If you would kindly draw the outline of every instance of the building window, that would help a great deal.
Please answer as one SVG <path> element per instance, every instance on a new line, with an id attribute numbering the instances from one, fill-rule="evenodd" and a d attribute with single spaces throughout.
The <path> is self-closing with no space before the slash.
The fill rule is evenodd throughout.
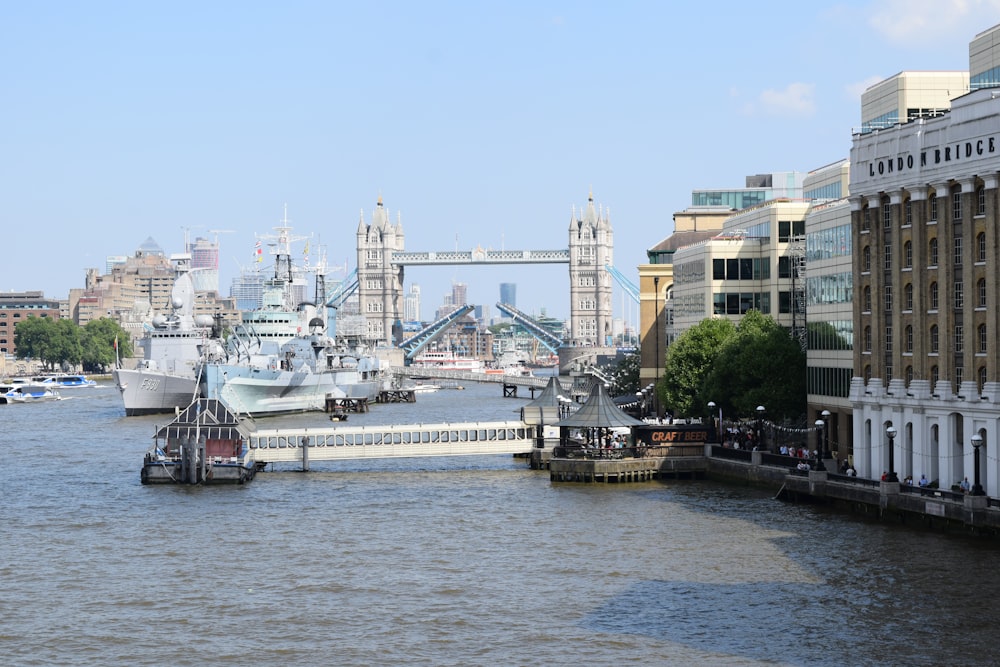
<path id="1" fill-rule="evenodd" d="M 937 221 L 937 198 L 936 194 L 931 194 L 929 198 L 929 208 L 930 212 L 929 219 L 932 223 Z"/>
<path id="2" fill-rule="evenodd" d="M 985 187 L 979 186 L 976 191 L 977 203 L 977 215 L 985 215 L 986 201 L 985 191 Z"/>
<path id="3" fill-rule="evenodd" d="M 865 383 L 869 382 L 871 379 L 871 366 L 867 364 L 864 368 L 864 379 Z"/>
<path id="4" fill-rule="evenodd" d="M 931 384 L 932 390 L 939 380 L 939 369 L 937 365 L 933 365 L 931 368 Z"/>
<path id="5" fill-rule="evenodd" d="M 871 352 L 872 342 L 871 326 L 865 326 L 863 334 L 863 348 L 865 352 Z"/>
<path id="6" fill-rule="evenodd" d="M 864 312 L 870 312 L 872 303 L 871 290 L 871 286 L 865 286 L 863 292 L 863 306 Z"/>
<path id="7" fill-rule="evenodd" d="M 887 326 L 885 329 L 885 352 L 887 356 L 891 356 L 893 351 L 893 330 L 891 326 Z"/>
<path id="8" fill-rule="evenodd" d="M 883 217 L 883 229 L 891 229 L 891 207 L 889 198 L 884 198 L 882 203 Z"/>
<path id="9" fill-rule="evenodd" d="M 726 276 L 725 265 L 725 259 L 713 259 L 713 280 L 725 280 Z"/>
<path id="10" fill-rule="evenodd" d="M 964 308 L 964 296 L 963 281 L 956 281 L 954 284 L 954 308 L 957 310 Z"/>
<path id="11" fill-rule="evenodd" d="M 956 267 L 960 267 L 962 265 L 962 261 L 963 241 L 962 237 L 958 236 L 953 238 L 953 253 L 954 263 Z"/>
<path id="12" fill-rule="evenodd" d="M 912 325 L 906 325 L 904 332 L 905 339 L 904 340 L 904 351 L 907 353 L 913 353 L 913 329 Z"/>
<path id="13" fill-rule="evenodd" d="M 986 237 L 985 233 L 981 232 L 977 235 L 977 261 L 985 263 L 986 259 Z"/>
<path id="14" fill-rule="evenodd" d="M 778 279 L 786 278 L 792 278 L 791 263 L 791 258 L 787 256 L 778 257 Z"/>
<path id="15" fill-rule="evenodd" d="M 912 248 L 912 242 L 908 240 L 904 243 L 904 268 L 912 268 L 913 257 Z"/>
<path id="16" fill-rule="evenodd" d="M 932 282 L 929 289 L 930 310 L 938 310 L 938 286 L 937 282 Z"/>
<path id="17" fill-rule="evenodd" d="M 977 283 L 977 306 L 981 308 L 985 308 L 987 296 L 986 283 L 985 279 L 979 279 Z"/>
<path id="18" fill-rule="evenodd" d="M 871 250 L 870 246 L 864 246 L 862 254 L 862 272 L 870 272 L 871 268 Z"/>
<path id="19" fill-rule="evenodd" d="M 892 286 L 887 284 L 884 288 L 884 310 L 889 313 L 892 309 Z"/>
<path id="20" fill-rule="evenodd" d="M 904 203 L 904 207 L 905 225 L 908 226 L 912 225 L 912 211 L 911 200 L 907 199 Z"/>
<path id="21" fill-rule="evenodd" d="M 913 307 L 913 287 L 911 283 L 907 283 L 904 287 L 904 309 L 907 311 L 912 311 Z"/>
<path id="22" fill-rule="evenodd" d="M 960 353 L 964 351 L 964 332 L 963 325 L 955 325 L 954 330 L 954 350 L 956 353 Z"/>
<path id="23" fill-rule="evenodd" d="M 952 190 L 952 200 L 953 212 L 952 210 L 953 222 L 959 223 L 962 218 L 962 207 L 960 185 Z"/>
<path id="24" fill-rule="evenodd" d="M 884 246 L 884 270 L 891 270 L 892 266 L 892 245 L 890 240 L 886 240 Z"/>
<path id="25" fill-rule="evenodd" d="M 870 231 L 870 208 L 867 206 L 865 206 L 862 212 L 862 231 Z"/>
<path id="26" fill-rule="evenodd" d="M 964 379 L 964 368 L 961 366 L 957 366 L 955 369 L 955 385 L 954 389 L 956 393 L 961 390 L 961 385 Z"/>
<path id="27" fill-rule="evenodd" d="M 981 366 L 978 371 L 978 390 L 981 395 L 984 390 L 987 376 L 985 367 Z"/>
<path id="28" fill-rule="evenodd" d="M 987 328 L 985 324 L 979 324 L 977 331 L 977 337 L 978 353 L 987 353 Z"/>
<path id="29" fill-rule="evenodd" d="M 912 365 L 908 365 L 905 370 L 905 381 L 906 387 L 909 387 L 912 382 L 913 378 L 913 369 Z"/>
<path id="30" fill-rule="evenodd" d="M 928 249 L 929 250 L 928 254 L 929 266 L 933 267 L 938 265 L 938 241 L 936 237 L 929 240 Z"/>
<path id="31" fill-rule="evenodd" d="M 938 325 L 932 325 L 930 329 L 930 354 L 937 354 L 939 351 L 939 346 Z"/>

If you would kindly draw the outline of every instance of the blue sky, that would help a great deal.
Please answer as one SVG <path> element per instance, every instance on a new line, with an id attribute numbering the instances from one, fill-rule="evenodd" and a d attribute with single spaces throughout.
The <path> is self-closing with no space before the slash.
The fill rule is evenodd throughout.
<path id="1" fill-rule="evenodd" d="M 739 3 L 543 2 L 8 2 L 0 4 L 3 105 L 0 109 L 0 186 L 4 239 L 1 291 L 43 290 L 51 298 L 65 298 L 70 288 L 83 286 L 86 267 L 103 267 L 106 255 L 130 254 L 150 235 L 169 253 L 182 251 L 185 226 L 194 237 L 215 228 L 234 231 L 220 235 L 223 291 L 251 256 L 256 234 L 272 232 L 286 203 L 294 234 L 309 235 L 327 247 L 330 263 L 355 265 L 355 232 L 362 209 L 368 222 L 380 194 L 394 221 L 401 214 L 408 250 L 566 248 L 571 209 L 585 205 L 591 187 L 597 204 L 609 209 L 615 233 L 615 266 L 634 279 L 647 249 L 672 232 L 672 213 L 688 206 L 693 188 L 741 187 L 747 174 L 812 169 L 848 157 L 864 87 L 903 70 L 967 70 L 969 40 L 1000 22 L 1000 0 L 899 0 Z M 468 283 L 470 303 L 496 304 L 499 281 L 517 282 L 519 308 L 562 317 L 568 315 L 568 275 L 565 266 L 491 269 L 452 267 L 407 270 L 407 281 L 421 284 L 425 319 L 455 281 Z M 615 316 L 631 317 L 616 292 Z"/>

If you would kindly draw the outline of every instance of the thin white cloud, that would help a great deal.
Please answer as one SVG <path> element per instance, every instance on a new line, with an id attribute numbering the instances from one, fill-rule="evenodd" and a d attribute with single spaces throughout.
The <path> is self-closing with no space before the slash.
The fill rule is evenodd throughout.
<path id="1" fill-rule="evenodd" d="M 810 116 L 815 112 L 816 108 L 814 97 L 815 85 L 809 83 L 793 82 L 782 90 L 769 89 L 762 91 L 758 97 L 755 107 L 761 113 L 769 115 L 796 116 Z"/>
<path id="2" fill-rule="evenodd" d="M 953 39 L 968 41 L 975 35 L 1000 22 L 1000 0 L 874 0 L 867 11 L 869 25 L 873 30 L 891 43 L 898 45 L 918 43 L 925 40 L 947 41 Z"/>

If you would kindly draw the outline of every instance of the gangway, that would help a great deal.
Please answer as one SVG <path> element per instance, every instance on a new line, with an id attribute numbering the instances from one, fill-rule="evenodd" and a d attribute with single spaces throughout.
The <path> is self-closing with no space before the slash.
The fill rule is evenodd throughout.
<path id="1" fill-rule="evenodd" d="M 611 264 L 605 264 L 605 269 L 616 281 L 634 302 L 638 304 L 640 300 L 640 289 L 620 271 Z"/>
<path id="2" fill-rule="evenodd" d="M 535 427 L 527 425 L 522 421 L 500 421 L 494 422 L 449 423 L 379 426 L 258 430 L 248 436 L 249 460 L 261 464 L 287 462 L 301 462 L 303 469 L 308 470 L 310 461 L 350 460 L 355 459 L 516 454 L 525 454 L 531 451 L 537 434 Z"/>
<path id="3" fill-rule="evenodd" d="M 445 331 L 457 320 L 474 310 L 475 306 L 467 304 L 460 307 L 426 327 L 401 343 L 399 347 L 404 350 L 406 359 L 411 360 L 427 345 L 442 336 Z"/>
<path id="4" fill-rule="evenodd" d="M 501 311 L 507 314 L 516 322 L 520 324 L 533 336 L 554 354 L 558 354 L 558 348 L 563 345 L 563 341 L 541 326 L 531 318 L 511 305 L 498 302 L 496 305 Z"/>

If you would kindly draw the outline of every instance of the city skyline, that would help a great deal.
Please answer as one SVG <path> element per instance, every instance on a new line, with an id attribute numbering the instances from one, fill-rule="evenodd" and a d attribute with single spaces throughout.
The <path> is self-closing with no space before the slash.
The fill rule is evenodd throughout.
<path id="1" fill-rule="evenodd" d="M 687 208 L 694 188 L 740 187 L 748 174 L 785 170 L 807 171 L 849 156 L 852 129 L 860 127 L 860 93 L 868 86 L 904 69 L 967 69 L 966 46 L 974 35 L 1000 22 L 1000 2 L 904 2 L 886 1 L 727 7 L 724 22 L 707 7 L 677 7 L 632 3 L 617 6 L 515 3 L 498 7 L 457 7 L 449 4 L 340 6 L 306 3 L 285 7 L 179 3 L 165 7 L 109 4 L 7 5 L 0 13 L 10 35 L 1 48 L 9 63 L 6 106 L 0 115 L 9 129 L 0 175 L 8 193 L 4 215 L 8 254 L 0 291 L 42 290 L 48 298 L 62 298 L 84 282 L 86 268 L 105 266 L 106 256 L 130 253 L 151 235 L 168 254 L 182 251 L 184 235 L 213 237 L 212 229 L 234 230 L 220 236 L 220 285 L 224 296 L 240 265 L 251 265 L 256 236 L 273 232 L 287 203 L 291 227 L 326 247 L 329 265 L 354 264 L 354 235 L 362 210 L 367 223 L 380 196 L 394 221 L 402 220 L 408 250 L 565 248 L 571 213 L 584 207 L 592 190 L 596 205 L 608 209 L 615 234 L 614 265 L 633 279 L 647 249 L 673 232 L 672 213 Z M 492 306 L 500 282 L 520 282 L 519 308 L 565 317 L 569 310 L 566 266 L 446 267 L 407 270 L 406 281 L 420 283 L 426 296 L 444 294 L 453 280 L 470 284 L 469 301 Z"/>

